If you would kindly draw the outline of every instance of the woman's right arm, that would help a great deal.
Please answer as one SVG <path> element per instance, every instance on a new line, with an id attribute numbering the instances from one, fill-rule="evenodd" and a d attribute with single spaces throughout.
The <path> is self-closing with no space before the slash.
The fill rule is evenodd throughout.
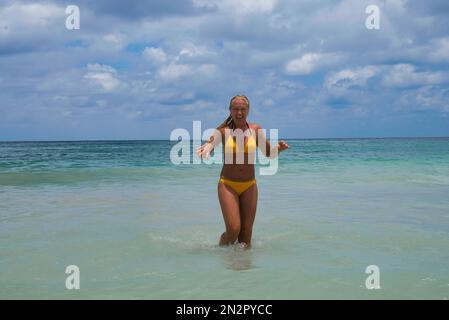
<path id="1" fill-rule="evenodd" d="M 211 137 L 208 142 L 207 142 L 198 148 L 197 148 L 196 152 L 199 157 L 203 157 L 207 159 L 210 157 L 210 154 L 214 148 L 222 142 L 222 129 L 216 129 Z"/>
<path id="2" fill-rule="evenodd" d="M 211 143 L 213 148 L 214 148 L 222 142 L 223 129 L 216 129 L 211 137 L 208 142 L 209 143 Z"/>

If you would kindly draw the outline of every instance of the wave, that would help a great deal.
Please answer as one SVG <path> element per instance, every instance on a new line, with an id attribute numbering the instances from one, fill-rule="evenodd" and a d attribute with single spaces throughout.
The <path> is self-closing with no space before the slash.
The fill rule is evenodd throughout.
<path id="1" fill-rule="evenodd" d="M 166 167 L 153 167 L 149 168 L 131 167 L 120 167 L 116 168 L 90 168 L 70 169 L 46 171 L 36 171 L 0 172 L 0 186 L 30 186 L 46 184 L 68 185 L 89 182 L 128 182 L 149 181 L 147 180 L 157 181 L 157 179 L 180 179 L 192 176 L 192 173 L 182 169 Z"/>

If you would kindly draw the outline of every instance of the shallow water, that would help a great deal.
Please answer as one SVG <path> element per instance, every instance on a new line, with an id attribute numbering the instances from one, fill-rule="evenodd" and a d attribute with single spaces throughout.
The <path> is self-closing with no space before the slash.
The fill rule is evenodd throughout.
<path id="1" fill-rule="evenodd" d="M 172 165 L 168 157 L 172 143 L 165 141 L 41 142 L 0 143 L 0 298 L 63 299 L 83 298 L 130 299 L 321 299 L 448 299 L 449 292 L 449 138 L 423 138 L 419 139 L 365 139 L 289 140 L 290 149 L 281 155 L 278 172 L 272 176 L 258 176 L 259 200 L 251 251 L 235 247 L 221 248 L 216 245 L 224 227 L 216 193 L 220 165 Z M 80 290 L 66 290 L 65 267 L 76 264 L 80 270 Z M 367 265 L 379 266 L 381 290 L 368 290 L 365 286 Z"/>

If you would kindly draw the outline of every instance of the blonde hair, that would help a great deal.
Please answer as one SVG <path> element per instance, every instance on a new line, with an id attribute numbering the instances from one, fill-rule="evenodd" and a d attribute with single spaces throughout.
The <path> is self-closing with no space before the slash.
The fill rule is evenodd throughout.
<path id="1" fill-rule="evenodd" d="M 232 108 L 232 104 L 234 100 L 238 99 L 242 99 L 245 100 L 249 110 L 250 104 L 249 99 L 244 95 L 237 95 L 233 97 L 232 97 L 229 104 L 229 110 Z M 229 126 L 229 127 L 233 126 L 233 120 L 231 115 L 229 115 L 224 122 L 220 124 L 217 128 L 218 129 L 225 128 L 223 127 Z"/>

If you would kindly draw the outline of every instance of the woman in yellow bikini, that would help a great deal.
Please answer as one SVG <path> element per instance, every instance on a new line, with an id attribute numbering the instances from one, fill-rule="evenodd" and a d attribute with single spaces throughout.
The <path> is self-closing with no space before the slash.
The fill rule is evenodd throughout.
<path id="1" fill-rule="evenodd" d="M 249 248 L 251 244 L 252 230 L 256 212 L 258 192 L 255 176 L 254 159 L 256 148 L 264 144 L 266 148 L 261 148 L 267 157 L 271 157 L 288 148 L 287 144 L 282 140 L 273 148 L 260 131 L 262 128 L 257 124 L 251 124 L 246 121 L 250 105 L 248 97 L 239 95 L 232 98 L 229 105 L 230 115 L 217 129 L 208 142 L 197 149 L 197 154 L 201 157 L 208 158 L 212 150 L 219 144 L 223 143 L 225 159 L 218 185 L 218 196 L 226 228 L 219 241 L 220 246 L 233 244 L 237 241 L 244 247 Z M 243 148 L 240 147 L 242 143 L 232 136 L 239 128 L 244 135 Z"/>

